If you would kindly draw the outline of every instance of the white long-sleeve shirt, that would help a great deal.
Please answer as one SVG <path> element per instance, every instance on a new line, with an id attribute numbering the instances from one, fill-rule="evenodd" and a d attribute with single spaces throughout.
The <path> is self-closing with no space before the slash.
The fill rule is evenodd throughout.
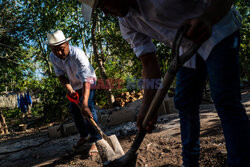
<path id="1" fill-rule="evenodd" d="M 178 28 L 185 20 L 202 15 L 204 11 L 209 5 L 209 0 L 137 0 L 138 5 L 140 12 L 137 11 L 131 8 L 126 16 L 119 19 L 121 33 L 123 37 L 131 46 L 133 50 L 137 57 L 138 57 L 147 53 L 151 53 L 156 51 L 156 48 L 152 42 L 152 38 L 164 43 L 171 48 L 175 35 Z M 204 60 L 206 60 L 214 46 L 226 37 L 230 35 L 241 27 L 241 18 L 238 12 L 233 8 L 219 21 L 219 22 L 212 27 L 212 34 L 210 38 L 202 44 L 198 52 Z M 186 39 L 182 42 L 180 53 L 181 53 L 188 49 L 192 43 Z M 195 68 L 195 56 L 193 56 L 192 59 L 186 62 L 184 66 L 189 67 Z"/>
<path id="2" fill-rule="evenodd" d="M 56 76 L 66 75 L 69 80 L 71 85 L 74 90 L 77 90 L 82 88 L 84 82 L 88 82 L 92 84 L 96 81 L 96 76 L 95 72 L 88 59 L 88 58 L 82 50 L 76 47 L 72 46 L 69 45 L 69 54 L 65 60 L 59 58 L 53 54 L 53 52 L 50 53 L 50 61 L 52 62 Z"/>

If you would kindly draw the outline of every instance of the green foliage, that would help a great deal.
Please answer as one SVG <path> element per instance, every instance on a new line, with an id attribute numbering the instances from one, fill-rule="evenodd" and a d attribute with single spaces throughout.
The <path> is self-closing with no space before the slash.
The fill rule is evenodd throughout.
<path id="1" fill-rule="evenodd" d="M 11 0 L 9 1 L 5 1 L 0 5 L 1 11 L 0 34 L 0 67 L 1 65 L 0 71 L 1 75 L 0 76 L 0 91 L 4 91 L 7 86 L 8 90 L 16 91 L 20 90 L 20 86 L 21 86 L 23 81 L 32 78 L 32 74 L 34 71 L 34 67 L 29 57 L 31 56 L 27 52 L 23 46 L 25 41 L 20 34 L 23 28 L 21 22 L 21 18 L 19 14 L 20 11 L 18 6 L 14 6 L 16 5 L 15 1 Z"/>
<path id="2" fill-rule="evenodd" d="M 236 7 L 241 14 L 242 16 L 242 27 L 240 33 L 241 31 L 241 39 L 240 50 L 241 68 L 241 78 L 243 82 L 246 81 L 247 81 L 250 86 L 250 58 L 249 54 L 250 42 L 250 33 L 249 35 L 250 29 L 250 19 L 249 2 L 247 1 L 237 0 L 235 3 Z"/>
<path id="3" fill-rule="evenodd" d="M 66 92 L 62 87 L 59 82 L 58 79 L 52 77 L 50 78 L 45 78 L 42 80 L 40 85 L 38 85 L 39 93 L 39 97 L 41 101 L 43 108 L 44 109 L 40 110 L 41 113 L 39 114 L 42 114 L 47 122 L 52 121 L 60 120 L 68 115 L 68 101 L 66 97 Z"/>
<path id="4" fill-rule="evenodd" d="M 21 113 L 20 109 L 15 109 L 11 110 L 7 110 L 3 111 L 4 116 L 6 116 L 4 117 L 8 119 L 11 118 L 20 118 L 20 111 Z"/>

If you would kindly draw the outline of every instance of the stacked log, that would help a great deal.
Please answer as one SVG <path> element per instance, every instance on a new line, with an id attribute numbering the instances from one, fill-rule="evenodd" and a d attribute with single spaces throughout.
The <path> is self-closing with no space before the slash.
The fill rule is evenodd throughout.
<path id="1" fill-rule="evenodd" d="M 127 104 L 131 102 L 133 102 L 139 99 L 142 99 L 143 97 L 143 91 L 137 92 L 134 91 L 130 92 L 123 92 L 115 99 L 117 107 L 118 106 L 123 107 Z"/>

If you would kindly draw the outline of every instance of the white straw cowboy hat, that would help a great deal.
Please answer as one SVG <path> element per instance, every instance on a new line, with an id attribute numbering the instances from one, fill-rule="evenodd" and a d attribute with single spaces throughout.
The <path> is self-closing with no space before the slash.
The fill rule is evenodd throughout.
<path id="1" fill-rule="evenodd" d="M 84 18 L 85 21 L 90 21 L 91 19 L 92 14 L 94 9 L 95 9 L 99 2 L 99 0 L 79 0 L 82 4 L 82 14 Z"/>
<path id="2" fill-rule="evenodd" d="M 49 33 L 47 35 L 47 39 L 48 39 L 45 43 L 49 45 L 56 46 L 66 42 L 70 40 L 71 38 L 72 37 L 66 38 L 65 37 L 62 31 L 60 30 L 56 30 L 55 32 Z"/>

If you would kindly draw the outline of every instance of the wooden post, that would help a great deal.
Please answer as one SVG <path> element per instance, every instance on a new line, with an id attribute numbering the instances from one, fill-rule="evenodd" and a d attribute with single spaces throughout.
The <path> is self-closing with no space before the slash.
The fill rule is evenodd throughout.
<path id="1" fill-rule="evenodd" d="M 8 129 L 5 119 L 4 115 L 3 115 L 1 111 L 0 116 L 0 118 L 2 122 L 3 130 L 4 134 L 8 134 Z"/>
<path id="2" fill-rule="evenodd" d="M 0 135 L 4 134 L 5 132 L 4 133 L 4 128 L 0 119 Z"/>

